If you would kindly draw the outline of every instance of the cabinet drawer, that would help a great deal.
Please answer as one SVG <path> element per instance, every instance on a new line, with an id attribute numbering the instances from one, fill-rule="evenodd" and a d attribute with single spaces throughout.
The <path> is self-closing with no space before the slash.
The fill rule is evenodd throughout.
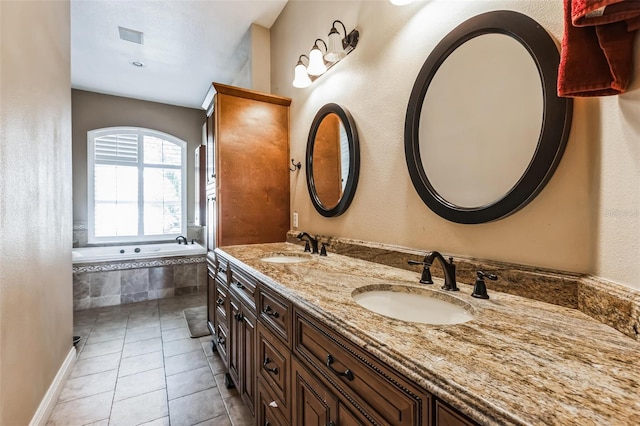
<path id="1" fill-rule="evenodd" d="M 468 419 L 463 415 L 459 413 L 450 407 L 449 407 L 440 401 L 436 400 L 435 409 L 435 421 L 436 426 L 476 426 L 476 423 Z"/>
<path id="2" fill-rule="evenodd" d="M 216 253 L 215 260 L 215 267 L 216 277 L 223 283 L 227 286 L 228 280 L 229 268 L 227 259 L 223 257 Z"/>
<path id="3" fill-rule="evenodd" d="M 255 311 L 256 305 L 256 300 L 257 284 L 256 280 L 242 272 L 234 268 L 229 275 L 230 279 L 230 287 L 232 287 L 234 292 L 251 308 Z"/>
<path id="4" fill-rule="evenodd" d="M 268 387 L 259 382 L 258 387 L 258 405 L 256 415 L 257 425 L 262 426 L 288 426 L 289 424 L 287 418 L 283 415 L 279 401 L 270 394 Z"/>
<path id="5" fill-rule="evenodd" d="M 227 368 L 229 364 L 228 361 L 228 347 L 229 343 L 228 338 L 228 333 L 226 328 L 219 321 L 216 327 L 216 333 L 215 340 L 217 348 L 222 360 Z"/>
<path id="6" fill-rule="evenodd" d="M 225 286 L 216 280 L 215 291 L 215 296 L 213 302 L 215 306 L 215 310 L 218 321 L 220 321 L 226 324 L 227 319 L 228 305 L 228 291 Z"/>
<path id="7" fill-rule="evenodd" d="M 280 337 L 290 346 L 291 312 L 291 308 L 290 303 L 280 296 L 270 290 L 263 285 L 259 286 L 258 305 L 258 309 L 261 320 L 270 328 L 270 330 Z"/>
<path id="8" fill-rule="evenodd" d="M 265 326 L 262 322 L 258 322 L 258 375 L 261 381 L 270 387 L 280 406 L 285 418 L 289 419 L 290 401 L 290 363 L 291 357 L 289 349 L 282 344 Z"/>
<path id="9" fill-rule="evenodd" d="M 294 315 L 294 352 L 308 365 L 317 371 L 329 383 L 338 389 L 340 393 L 374 424 L 397 425 L 413 425 L 430 424 L 429 416 L 430 396 L 414 385 L 398 375 L 372 356 L 297 310 Z"/>

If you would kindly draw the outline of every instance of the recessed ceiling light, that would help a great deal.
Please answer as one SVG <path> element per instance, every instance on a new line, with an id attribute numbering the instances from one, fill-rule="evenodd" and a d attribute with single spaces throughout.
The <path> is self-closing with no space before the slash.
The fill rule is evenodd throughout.
<path id="1" fill-rule="evenodd" d="M 138 31 L 118 26 L 120 39 L 139 44 L 143 44 L 143 32 Z"/>
<path id="2" fill-rule="evenodd" d="M 143 62 L 139 61 L 131 61 L 130 63 L 136 67 L 143 67 L 146 65 Z"/>

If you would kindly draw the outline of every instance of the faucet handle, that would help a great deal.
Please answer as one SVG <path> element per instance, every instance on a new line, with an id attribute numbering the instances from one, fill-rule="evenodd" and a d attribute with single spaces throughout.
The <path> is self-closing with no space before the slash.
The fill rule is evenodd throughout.
<path id="1" fill-rule="evenodd" d="M 408 260 L 407 263 L 411 265 L 424 265 L 421 276 L 420 281 L 421 284 L 433 284 L 432 278 L 429 267 L 430 265 L 423 261 Z"/>
<path id="2" fill-rule="evenodd" d="M 309 241 L 306 241 L 305 245 L 304 252 L 311 252 L 310 244 Z"/>
<path id="3" fill-rule="evenodd" d="M 485 277 L 491 280 L 495 281 L 499 278 L 494 274 L 487 274 L 482 271 L 477 271 L 477 277 L 472 294 L 470 295 L 475 298 L 488 299 L 490 298 L 487 292 L 486 285 L 484 279 Z"/>
<path id="4" fill-rule="evenodd" d="M 495 281 L 498 279 L 497 275 L 493 274 L 488 274 L 482 271 L 477 271 L 477 277 L 480 278 L 485 278 L 485 277 L 491 280 Z"/>
<path id="5" fill-rule="evenodd" d="M 324 243 L 322 243 L 320 252 L 320 256 L 327 256 L 326 244 Z"/>

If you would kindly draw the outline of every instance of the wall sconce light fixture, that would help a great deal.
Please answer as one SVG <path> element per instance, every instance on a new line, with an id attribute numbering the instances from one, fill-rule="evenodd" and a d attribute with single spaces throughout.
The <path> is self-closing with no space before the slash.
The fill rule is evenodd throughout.
<path id="1" fill-rule="evenodd" d="M 321 39 L 316 39 L 309 55 L 300 55 L 294 73 L 293 86 L 297 88 L 303 88 L 307 87 L 317 78 L 323 74 L 334 65 L 348 55 L 357 46 L 359 39 L 359 32 L 356 28 L 347 34 L 346 28 L 341 21 L 335 20 L 328 35 L 329 44 L 328 45 Z M 343 28 L 345 36 L 343 37 L 335 26 L 338 22 Z M 323 55 L 320 48 L 319 41 L 324 46 L 325 54 Z M 307 66 L 302 60 L 303 57 L 307 59 Z"/>
<path id="2" fill-rule="evenodd" d="M 307 72 L 307 68 L 302 61 L 303 57 L 310 59 L 305 55 L 300 55 L 298 62 L 295 68 L 293 86 L 297 88 L 304 88 L 309 86 L 312 82 Z"/>

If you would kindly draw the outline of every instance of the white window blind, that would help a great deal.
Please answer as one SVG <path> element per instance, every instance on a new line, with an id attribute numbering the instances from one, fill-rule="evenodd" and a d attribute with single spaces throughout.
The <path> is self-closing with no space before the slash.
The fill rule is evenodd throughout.
<path id="1" fill-rule="evenodd" d="M 186 233 L 186 143 L 170 135 L 149 129 L 120 127 L 100 129 L 88 132 L 88 210 L 89 234 L 88 239 L 90 243 L 148 241 L 167 240 Z"/>

